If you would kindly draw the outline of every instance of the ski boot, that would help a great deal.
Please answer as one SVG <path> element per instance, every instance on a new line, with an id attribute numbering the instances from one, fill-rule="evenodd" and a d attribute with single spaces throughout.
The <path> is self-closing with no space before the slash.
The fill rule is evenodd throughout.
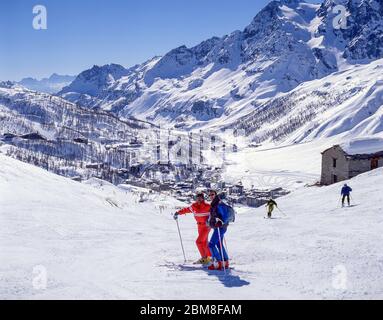
<path id="1" fill-rule="evenodd" d="M 214 261 L 208 268 L 208 270 L 222 270 L 223 266 L 221 261 Z"/>
<path id="2" fill-rule="evenodd" d="M 219 262 L 215 262 L 211 264 L 208 268 L 210 270 L 220 270 L 229 269 L 229 261 L 217 261 Z"/>
<path id="3" fill-rule="evenodd" d="M 201 264 L 203 265 L 207 263 L 207 259 L 209 258 L 203 257 L 198 260 L 192 263 L 196 265 L 197 264 Z"/>
<path id="4" fill-rule="evenodd" d="M 212 258 L 211 257 L 207 257 L 205 258 L 204 259 L 204 260 L 202 264 L 204 267 L 209 266 L 210 266 L 211 262 L 212 262 Z"/>

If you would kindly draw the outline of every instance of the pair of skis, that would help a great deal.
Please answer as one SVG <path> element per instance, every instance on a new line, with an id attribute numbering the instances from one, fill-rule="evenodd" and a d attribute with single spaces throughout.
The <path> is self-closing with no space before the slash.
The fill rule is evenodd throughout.
<path id="1" fill-rule="evenodd" d="M 165 264 L 159 265 L 157 266 L 161 267 L 165 267 L 174 271 L 195 271 L 202 270 L 210 272 L 219 274 L 223 272 L 225 270 L 208 270 L 208 268 L 207 267 L 202 265 L 194 264 L 190 261 L 187 261 L 183 263 L 165 262 Z M 235 271 L 236 270 L 232 267 L 230 267 L 225 269 L 229 272 L 231 271 Z"/>

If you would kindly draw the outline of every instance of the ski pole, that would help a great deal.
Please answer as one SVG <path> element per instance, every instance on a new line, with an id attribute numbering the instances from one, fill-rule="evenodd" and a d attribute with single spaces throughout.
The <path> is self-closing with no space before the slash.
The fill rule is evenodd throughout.
<path id="1" fill-rule="evenodd" d="M 178 220 L 177 218 L 176 222 L 178 230 L 180 240 L 182 251 L 183 251 L 184 261 L 186 264 L 186 257 L 183 244 L 182 239 L 182 238 L 179 225 Z"/>
<path id="2" fill-rule="evenodd" d="M 285 216 L 287 217 L 287 215 L 280 209 L 278 208 L 280 207 L 276 206 L 279 211 Z"/>
<path id="3" fill-rule="evenodd" d="M 220 247 L 222 262 L 224 270 L 225 276 L 226 274 L 226 269 L 223 253 L 223 248 L 221 238 L 220 228 L 217 228 L 218 232 Z"/>
<path id="4" fill-rule="evenodd" d="M 228 260 L 230 260 L 228 250 L 226 239 L 226 237 L 224 237 L 224 244 L 226 249 L 227 257 L 228 255 Z"/>

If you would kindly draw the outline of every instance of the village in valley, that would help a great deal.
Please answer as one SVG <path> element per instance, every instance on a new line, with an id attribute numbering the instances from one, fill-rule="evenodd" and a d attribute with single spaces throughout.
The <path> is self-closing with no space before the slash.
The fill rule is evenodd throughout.
<path id="1" fill-rule="evenodd" d="M 172 134 L 166 129 L 166 138 L 161 138 L 157 131 L 150 139 L 147 135 L 132 139 L 129 144 L 117 144 L 113 146 L 106 146 L 107 150 L 121 151 L 129 149 L 129 167 L 112 171 L 119 177 L 119 184 L 127 185 L 138 191 L 149 190 L 147 191 L 172 196 L 180 201 L 188 203 L 193 200 L 197 191 L 207 193 L 209 189 L 215 189 L 224 194 L 227 201 L 232 204 L 256 207 L 264 205 L 270 197 L 277 198 L 291 192 L 281 187 L 271 188 L 257 188 L 253 186 L 247 189 L 240 180 L 233 183 L 225 182 L 222 175 L 226 167 L 226 157 L 228 153 L 235 153 L 239 151 L 240 137 L 236 134 L 236 139 L 227 141 L 216 135 L 184 133 Z M 93 174 L 102 178 L 105 164 L 88 164 L 86 168 L 98 171 Z M 82 180 L 78 176 L 74 179 Z M 249 147 L 255 147 L 252 143 Z M 145 197 L 141 196 L 143 202 Z"/>
<path id="2" fill-rule="evenodd" d="M 233 204 L 239 204 L 251 207 L 258 207 L 266 203 L 270 197 L 277 198 L 290 192 L 282 188 L 268 189 L 255 189 L 257 188 L 246 189 L 240 180 L 235 184 L 227 183 L 221 179 L 222 168 L 218 167 L 189 165 L 156 164 L 158 165 L 152 165 L 146 168 L 140 165 L 132 167 L 125 184 L 148 189 L 152 191 L 174 196 L 178 200 L 185 202 L 190 202 L 194 197 L 197 190 L 206 193 L 210 189 L 215 189 L 225 194 L 226 200 Z"/>

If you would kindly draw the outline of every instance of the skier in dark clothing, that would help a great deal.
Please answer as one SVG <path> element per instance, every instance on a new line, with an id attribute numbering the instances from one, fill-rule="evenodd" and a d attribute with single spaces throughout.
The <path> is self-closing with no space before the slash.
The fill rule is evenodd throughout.
<path id="1" fill-rule="evenodd" d="M 273 210 L 274 210 L 274 207 L 278 207 L 276 202 L 271 198 L 270 198 L 268 202 L 267 202 L 265 206 L 266 206 L 268 211 L 267 212 L 268 218 L 271 218 Z"/>
<path id="2" fill-rule="evenodd" d="M 344 204 L 347 197 L 348 206 L 350 206 L 350 193 L 352 192 L 352 188 L 350 187 L 346 184 L 345 183 L 341 190 L 342 202 L 342 207 L 344 207 Z"/>
<path id="3" fill-rule="evenodd" d="M 209 266 L 209 270 L 220 270 L 229 268 L 229 259 L 225 248 L 223 242 L 224 236 L 227 230 L 228 223 L 227 219 L 227 215 L 219 197 L 216 191 L 213 190 L 208 193 L 211 200 L 212 200 L 211 205 L 210 215 L 208 223 L 214 230 L 213 234 L 209 242 L 209 248 L 212 254 L 213 260 L 212 264 Z M 221 249 L 222 253 L 223 257 L 221 255 Z"/>

